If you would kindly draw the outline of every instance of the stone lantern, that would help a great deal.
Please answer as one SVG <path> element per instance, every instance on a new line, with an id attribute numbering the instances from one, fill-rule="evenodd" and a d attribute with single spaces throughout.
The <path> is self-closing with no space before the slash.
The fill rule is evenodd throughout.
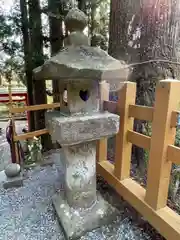
<path id="1" fill-rule="evenodd" d="M 100 86 L 102 79 L 102 75 L 105 71 L 110 73 L 120 71 L 120 62 L 111 57 L 105 52 L 99 48 L 89 46 L 89 38 L 82 32 L 87 24 L 87 18 L 84 13 L 77 9 L 71 9 L 65 19 L 65 23 L 70 33 L 65 42 L 65 48 L 47 61 L 40 67 L 34 70 L 35 78 L 40 80 L 45 79 L 59 80 L 60 87 L 67 90 L 68 112 L 58 111 L 46 112 L 46 126 L 49 130 L 52 140 L 59 142 L 62 147 L 64 154 L 63 163 L 65 167 L 65 191 L 53 197 L 53 204 L 58 217 L 68 239 L 73 239 L 81 236 L 86 232 L 105 224 L 112 220 L 117 214 L 117 210 L 107 203 L 96 190 L 96 150 L 97 140 L 111 136 L 115 134 L 119 131 L 119 116 L 108 112 L 104 112 L 101 106 Z M 119 73 L 119 80 L 121 78 Z"/>

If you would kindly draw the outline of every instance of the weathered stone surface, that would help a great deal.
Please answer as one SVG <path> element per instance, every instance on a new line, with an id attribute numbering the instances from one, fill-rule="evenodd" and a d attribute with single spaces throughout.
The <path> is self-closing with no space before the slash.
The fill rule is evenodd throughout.
<path id="1" fill-rule="evenodd" d="M 118 133 L 119 127 L 119 116 L 117 115 L 106 112 L 102 113 L 95 113 L 92 115 L 86 115 L 67 117 L 60 116 L 60 112 L 48 112 L 45 114 L 46 122 L 46 126 L 50 133 L 52 139 L 57 141 L 63 146 L 73 145 L 81 143 L 87 141 L 92 141 L 97 140 L 101 138 L 106 137 L 113 135 Z"/>
<path id="2" fill-rule="evenodd" d="M 90 208 L 82 209 L 81 208 L 77 209 L 70 207 L 66 200 L 66 198 L 64 194 L 65 193 L 61 191 L 59 195 L 55 195 L 53 198 L 53 205 L 55 209 L 59 221 L 63 229 L 67 239 L 70 240 L 77 239 L 87 232 L 97 228 L 105 224 L 112 223 L 113 220 L 115 220 L 119 212 L 106 201 L 98 194 L 97 195 L 97 199 L 96 201 Z"/>
<path id="3" fill-rule="evenodd" d="M 86 82 L 78 83 L 69 83 L 67 84 L 68 94 L 68 105 L 69 111 L 71 115 L 76 115 L 90 113 L 88 114 L 92 113 L 92 114 L 99 111 L 100 104 L 100 100 L 99 85 L 97 81 L 89 80 L 89 78 Z"/>
<path id="4" fill-rule="evenodd" d="M 22 174 L 17 175 L 19 176 L 14 177 L 10 177 L 10 178 L 6 176 L 5 171 L 0 171 L 0 188 L 2 185 L 4 189 L 13 188 L 15 188 L 23 186 L 23 178 L 24 178 Z"/>
<path id="5" fill-rule="evenodd" d="M 89 38 L 83 33 L 83 31 L 87 24 L 87 17 L 83 12 L 78 9 L 73 9 L 69 11 L 66 17 L 65 22 L 67 28 L 70 32 L 69 36 L 64 40 L 65 48 L 48 60 L 41 66 L 35 69 L 34 68 L 34 73 L 35 79 L 44 80 L 50 79 L 55 80 L 60 80 L 61 84 L 68 82 L 85 81 L 89 79 L 97 81 L 108 81 L 110 84 L 110 89 L 116 92 L 119 88 L 119 83 L 123 81 L 127 81 L 130 73 L 129 68 L 125 63 L 125 62 L 117 60 L 110 56 L 109 54 L 98 47 L 103 38 L 99 36 L 101 35 L 93 36 L 94 45 L 97 47 L 91 47 Z"/>
<path id="6" fill-rule="evenodd" d="M 18 176 L 20 174 L 21 168 L 19 164 L 12 163 L 10 164 L 7 166 L 6 165 L 5 172 L 6 176 L 7 174 L 7 177 L 12 178 Z"/>
<path id="7" fill-rule="evenodd" d="M 67 46 L 71 45 L 72 46 L 82 46 L 80 45 L 88 46 L 90 45 L 90 41 L 89 39 L 84 33 L 80 32 L 72 32 L 64 41 L 64 45 Z"/>
<path id="8" fill-rule="evenodd" d="M 65 18 L 65 24 L 67 28 L 70 32 L 77 31 L 83 31 L 87 25 L 88 23 L 88 18 L 81 10 L 73 8 L 73 9 L 70 10 Z"/>
<path id="9" fill-rule="evenodd" d="M 92 79 L 101 81 L 102 79 L 105 80 L 117 79 L 119 81 L 125 81 L 127 78 L 129 73 L 129 69 L 127 68 L 124 69 L 125 64 L 123 64 L 119 61 L 108 55 L 108 53 L 96 47 L 86 46 L 69 46 L 61 51 L 56 55 L 48 60 L 41 66 L 35 69 L 34 70 L 35 79 L 40 80 L 45 79 L 43 80 L 51 79 L 63 81 L 86 81 L 86 79 Z"/>
<path id="10" fill-rule="evenodd" d="M 5 182 L 3 184 L 4 189 L 12 188 L 16 188 L 24 186 L 23 185 L 23 177 L 21 176 L 16 176 L 18 177 L 11 178 L 7 178 Z"/>
<path id="11" fill-rule="evenodd" d="M 68 147 L 63 147 L 66 164 L 65 175 L 65 186 L 67 201 L 70 206 L 76 208 L 87 208 L 91 207 L 96 200 L 96 167 L 95 163 L 96 155 L 96 142 L 82 143 L 78 145 Z"/>

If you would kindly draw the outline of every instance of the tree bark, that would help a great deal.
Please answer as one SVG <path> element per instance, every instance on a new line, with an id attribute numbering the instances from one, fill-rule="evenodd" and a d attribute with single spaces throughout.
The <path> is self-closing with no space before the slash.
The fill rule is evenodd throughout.
<path id="1" fill-rule="evenodd" d="M 133 16 L 135 13 L 137 9 L 139 4 L 139 0 L 133 1 L 135 0 L 130 0 L 126 1 L 122 0 L 111 0 L 110 7 L 110 13 L 109 34 L 109 47 L 108 51 L 110 55 L 117 59 L 123 60 L 125 61 L 129 61 L 128 48 L 129 37 L 130 37 L 128 33 L 129 31 L 129 26 Z"/>
<path id="2" fill-rule="evenodd" d="M 141 62 L 152 60 L 160 60 L 178 61 L 179 57 L 179 31 L 180 33 L 179 6 L 180 0 L 165 0 L 153 1 L 149 0 L 137 1 L 130 0 L 126 1 L 126 7 L 123 0 L 111 0 L 110 30 L 109 53 L 116 58 L 124 60 L 128 63 Z M 152 63 L 148 63 L 134 66 L 129 80 L 137 82 L 137 93 L 136 104 L 141 105 L 152 106 L 154 103 L 155 89 L 156 83 L 160 80 L 167 78 L 179 78 L 179 67 L 174 64 L 159 62 Z M 144 164 L 144 153 L 143 149 L 133 147 L 133 152 L 138 165 Z M 143 133 L 146 122 L 135 120 L 134 130 Z"/>
<path id="3" fill-rule="evenodd" d="M 42 28 L 41 17 L 41 12 L 39 0 L 29 0 L 29 24 L 30 28 L 31 44 L 32 58 L 32 62 L 33 68 L 35 68 L 43 64 L 44 63 L 43 44 Z M 34 103 L 37 104 L 43 104 L 47 103 L 46 89 L 46 85 L 45 81 L 39 80 L 35 81 L 33 81 L 34 89 L 33 87 L 34 93 Z M 35 112 L 35 124 L 36 130 L 43 129 L 45 128 L 45 118 L 44 114 L 45 112 L 44 110 L 40 110 Z M 51 147 L 51 143 L 49 135 L 44 135 L 40 138 L 42 139 L 42 144 L 45 149 L 50 149 Z"/>
<path id="4" fill-rule="evenodd" d="M 86 2 L 88 1 L 84 0 L 78 0 L 78 8 L 85 13 L 86 13 Z"/>
<path id="5" fill-rule="evenodd" d="M 149 61 L 147 60 L 157 59 L 173 61 L 178 61 L 179 57 L 178 55 L 179 35 L 180 25 L 179 16 L 179 5 L 180 1 L 170 0 L 163 1 L 161 0 L 156 4 L 151 4 L 149 0 L 144 0 L 144 1 L 140 10 L 141 21 L 139 23 L 139 27 L 141 30 L 141 34 L 139 38 L 139 47 L 136 52 L 136 61 L 138 62 Z M 137 93 L 136 104 L 141 105 L 151 106 L 154 104 L 155 96 L 155 89 L 156 83 L 160 80 L 168 78 L 175 78 L 179 79 L 179 67 L 176 65 L 168 63 L 159 63 L 155 62 L 142 65 L 138 65 L 134 68 L 130 79 L 137 82 Z M 142 165 L 144 161 L 144 150 L 136 148 L 135 152 L 136 158 L 140 161 L 138 164 Z M 144 129 L 145 122 L 135 120 L 135 130 L 142 133 Z"/>
<path id="6" fill-rule="evenodd" d="M 51 54 L 52 55 L 56 54 L 63 46 L 63 42 L 64 38 L 62 24 L 62 20 L 53 17 L 49 17 L 50 36 Z M 58 80 L 54 80 L 52 81 L 53 91 L 53 101 L 55 102 L 59 102 L 60 100 L 58 92 L 59 93 L 60 91 L 59 86 L 59 82 Z M 63 12 L 62 6 L 58 6 L 61 4 L 59 2 L 58 5 L 56 0 L 49 0 L 48 3 L 48 8 L 49 8 L 51 12 L 56 13 L 57 9 L 61 9 L 61 15 Z"/>
<path id="7" fill-rule="evenodd" d="M 28 96 L 29 104 L 32 105 L 34 104 L 33 95 L 33 90 L 32 73 L 31 54 L 30 43 L 30 39 L 28 27 L 29 25 L 28 17 L 27 6 L 26 0 L 20 0 L 21 21 L 21 29 L 23 38 L 24 56 L 25 68 L 26 80 Z M 29 125 L 30 131 L 31 131 L 35 130 L 35 126 L 34 113 L 32 112 L 30 112 L 30 121 Z"/>

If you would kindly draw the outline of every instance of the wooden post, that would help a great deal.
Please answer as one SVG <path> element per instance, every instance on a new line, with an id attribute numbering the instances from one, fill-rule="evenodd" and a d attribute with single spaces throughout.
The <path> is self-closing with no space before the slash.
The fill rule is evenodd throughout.
<path id="1" fill-rule="evenodd" d="M 96 157 L 97 162 L 99 162 L 107 160 L 107 139 L 102 139 L 97 142 L 97 146 Z M 103 107 L 103 101 L 107 100 L 108 102 L 109 98 L 109 84 L 106 82 L 105 82 L 101 84 L 100 87 L 101 103 L 101 107 Z"/>
<path id="2" fill-rule="evenodd" d="M 121 180 L 123 180 L 127 178 L 129 178 L 130 174 L 131 154 L 132 150 L 132 145 L 129 141 L 128 143 L 127 134 L 128 130 L 133 130 L 133 127 L 134 119 L 129 117 L 129 105 L 131 105 L 135 104 L 136 94 L 136 84 L 131 82 L 125 82 L 123 88 L 119 91 L 119 95 L 117 109 L 118 113 L 120 116 L 120 128 L 119 132 L 116 137 L 115 159 L 115 168 L 114 173 L 117 178 Z"/>
<path id="3" fill-rule="evenodd" d="M 10 118 L 12 119 L 12 124 L 13 134 L 12 132 L 13 136 L 13 141 L 12 143 L 14 146 L 15 153 L 16 163 L 20 164 L 19 159 L 18 148 L 16 140 L 15 142 L 14 139 L 16 135 L 15 121 L 14 117 L 14 113 L 12 113 L 9 111 Z M 12 110 L 13 105 L 12 92 L 11 86 L 11 82 L 10 80 L 8 85 L 9 97 L 9 105 Z"/>
<path id="4" fill-rule="evenodd" d="M 31 131 L 30 121 L 31 115 L 29 111 L 26 112 L 26 113 L 28 125 L 28 131 Z M 25 95 L 25 100 L 26 106 L 29 106 L 29 100 L 27 92 Z"/>
<path id="5" fill-rule="evenodd" d="M 145 200 L 153 209 L 157 210 L 166 206 L 167 202 L 170 175 L 172 164 L 171 162 L 167 160 L 167 150 L 169 144 L 174 144 L 175 139 L 176 129 L 171 127 L 171 123 L 172 111 L 177 109 L 179 101 L 180 93 L 180 82 L 176 80 L 162 80 L 158 85 L 156 89 L 156 96 L 155 101 L 154 114 L 152 126 L 152 134 L 150 150 L 148 169 L 147 184 L 147 188 Z"/>

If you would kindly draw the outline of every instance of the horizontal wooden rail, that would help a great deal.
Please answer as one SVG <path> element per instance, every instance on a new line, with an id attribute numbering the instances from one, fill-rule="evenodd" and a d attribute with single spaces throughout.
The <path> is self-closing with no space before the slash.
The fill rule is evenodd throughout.
<path id="1" fill-rule="evenodd" d="M 117 102 L 109 101 L 104 101 L 103 104 L 103 108 L 104 110 L 109 112 L 112 113 L 117 113 Z"/>
<path id="2" fill-rule="evenodd" d="M 171 127 L 176 127 L 177 125 L 177 120 L 178 116 L 180 113 L 180 111 L 174 111 L 172 112 L 171 121 Z"/>
<path id="3" fill-rule="evenodd" d="M 152 121 L 153 119 L 153 113 L 154 109 L 151 107 L 142 106 L 138 105 L 130 105 L 129 108 L 129 117 L 132 117 L 141 120 Z M 117 113 L 117 102 L 109 101 L 104 101 L 103 104 L 103 109 L 112 113 Z"/>
<path id="4" fill-rule="evenodd" d="M 168 240 L 179 239 L 180 233 L 180 216 L 168 207 L 165 207 L 157 211 L 153 210 L 145 201 L 146 190 L 137 183 L 130 178 L 121 181 L 114 176 L 114 165 L 107 161 L 97 163 L 97 171 L 117 192 L 121 196 L 139 212 L 152 226 L 158 230 L 160 234 Z"/>
<path id="5" fill-rule="evenodd" d="M 10 107 L 9 110 L 11 113 L 21 113 L 27 111 L 33 111 L 42 110 L 51 109 L 55 108 L 60 107 L 60 103 L 53 103 L 51 104 L 44 104 L 31 106 L 17 107 Z"/>
<path id="6" fill-rule="evenodd" d="M 32 139 L 33 137 L 37 137 L 48 133 L 50 132 L 46 129 L 41 129 L 43 130 L 39 130 L 31 132 L 25 134 L 15 135 L 14 137 L 14 141 L 19 141 L 28 139 Z"/>
<path id="7" fill-rule="evenodd" d="M 174 163 L 175 164 L 180 165 L 180 148 L 173 145 L 169 145 L 167 151 L 167 157 L 168 161 L 170 161 Z"/>
<path id="8" fill-rule="evenodd" d="M 149 150 L 150 149 L 150 145 L 151 139 L 149 136 L 146 136 L 142 134 L 138 133 L 134 131 L 129 131 L 128 129 L 127 136 L 127 140 L 133 144 L 141 148 Z"/>
<path id="9" fill-rule="evenodd" d="M 153 113 L 154 109 L 151 107 L 136 105 L 130 105 L 129 108 L 129 117 L 131 117 L 141 120 L 152 121 L 153 119 Z"/>

